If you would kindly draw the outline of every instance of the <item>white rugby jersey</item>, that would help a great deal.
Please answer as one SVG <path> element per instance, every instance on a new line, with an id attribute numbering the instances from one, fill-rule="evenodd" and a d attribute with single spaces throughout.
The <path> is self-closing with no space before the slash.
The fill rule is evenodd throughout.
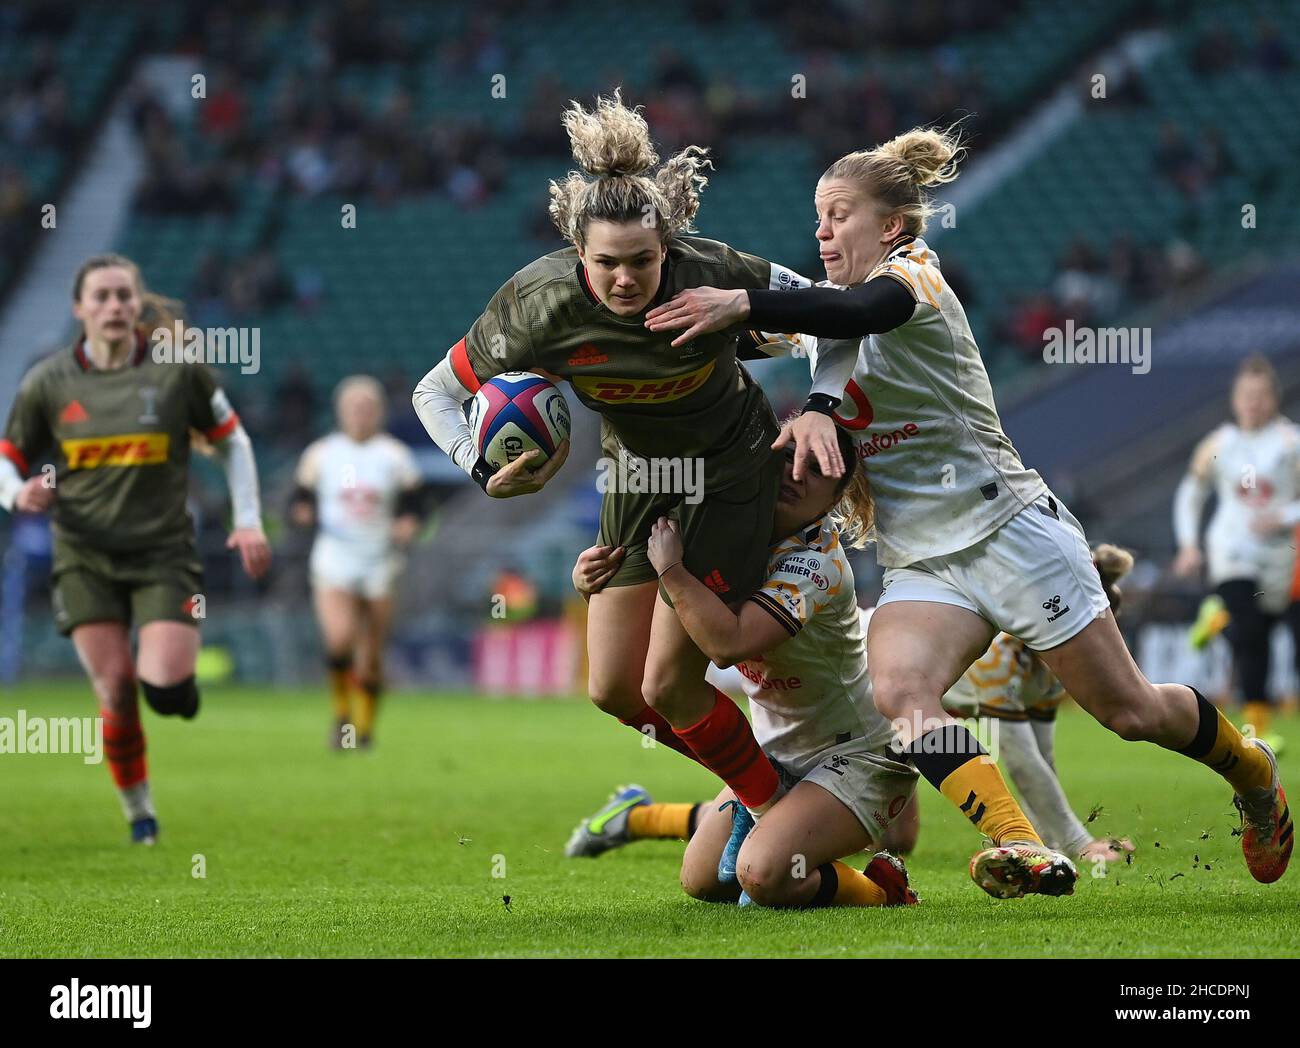
<path id="1" fill-rule="evenodd" d="M 984 655 L 969 667 L 966 673 L 944 696 L 943 705 L 947 711 L 959 716 L 985 716 L 1014 720 L 1051 719 L 1067 694 L 1057 677 L 1020 640 L 1003 631 L 997 635 Z"/>
<path id="2" fill-rule="evenodd" d="M 766 655 L 738 664 L 750 703 L 755 737 L 763 750 L 797 776 L 812 768 L 820 751 L 849 739 L 864 739 L 869 747 L 886 747 L 894 738 L 891 726 L 874 706 L 867 669 L 864 635 L 860 625 L 852 572 L 834 524 L 825 516 L 771 548 L 765 584 L 751 598 L 781 623 L 792 636 Z"/>
<path id="3" fill-rule="evenodd" d="M 922 239 L 906 236 L 867 278 L 890 277 L 905 287 L 917 303 L 911 319 L 891 332 L 863 337 L 851 377 L 835 417 L 852 432 L 870 480 L 875 503 L 877 559 L 883 567 L 898 567 L 965 549 L 988 536 L 1047 489 L 1037 471 L 1026 468 L 1002 428 L 986 370 L 960 302 L 942 277 L 937 256 Z M 763 333 L 770 342 L 797 344 L 815 362 L 818 345 L 831 346 L 835 340 Z"/>
<path id="4" fill-rule="evenodd" d="M 1206 560 L 1212 586 L 1232 578 L 1255 579 L 1266 592 L 1278 591 L 1278 600 L 1288 595 L 1294 566 L 1296 538 L 1293 529 L 1300 520 L 1300 429 L 1287 418 L 1279 416 L 1258 430 L 1248 431 L 1230 423 L 1218 427 L 1197 447 L 1191 469 L 1180 485 L 1175 501 L 1175 529 L 1179 546 L 1196 545 L 1201 511 L 1211 489 L 1217 494 L 1217 504 L 1205 534 Z M 1263 537 L 1251 530 L 1252 517 L 1265 511 L 1277 514 L 1287 526 Z"/>
<path id="5" fill-rule="evenodd" d="M 314 442 L 304 452 L 298 467 L 297 483 L 316 491 L 319 535 L 347 543 L 358 556 L 383 556 L 391 549 L 391 530 L 399 494 L 419 483 L 420 475 L 412 453 L 406 445 L 386 433 L 377 434 L 360 443 L 341 432 L 335 432 Z"/>

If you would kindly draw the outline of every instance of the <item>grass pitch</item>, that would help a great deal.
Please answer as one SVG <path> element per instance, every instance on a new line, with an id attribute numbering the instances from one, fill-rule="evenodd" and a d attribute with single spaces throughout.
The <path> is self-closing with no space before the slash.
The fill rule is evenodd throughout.
<path id="1" fill-rule="evenodd" d="M 1212 773 L 1152 746 L 1123 744 L 1075 709 L 1062 714 L 1057 747 L 1063 782 L 1081 816 L 1099 808 L 1093 832 L 1132 836 L 1139 848 L 1134 860 L 1094 879 L 1086 869 L 1074 897 L 996 902 L 972 885 L 965 867 L 981 838 L 924 783 L 922 841 L 908 865 L 923 906 L 888 910 L 764 911 L 698 903 L 681 894 L 677 881 L 680 843 L 642 842 L 594 860 L 567 860 L 561 851 L 569 830 L 619 783 L 640 781 L 660 800 L 699 800 L 717 792 L 711 776 L 665 748 L 643 750 L 638 736 L 583 702 L 493 702 L 455 695 L 397 694 L 385 701 L 374 751 L 337 753 L 327 750 L 328 703 L 319 691 L 208 687 L 199 719 L 187 724 L 146 715 L 150 770 L 163 836 L 155 848 L 131 847 L 106 768 L 69 756 L 0 754 L 0 956 L 710 956 L 743 957 L 843 956 L 1268 957 L 1300 955 L 1293 917 L 1300 899 L 1300 869 L 1270 887 L 1251 882 L 1241 858 L 1229 793 Z M 81 716 L 92 712 L 84 683 L 16 688 L 5 696 L 0 715 Z M 1279 725 L 1294 747 L 1282 759 L 1283 776 L 1300 790 L 1300 724 L 1293 718 Z"/>

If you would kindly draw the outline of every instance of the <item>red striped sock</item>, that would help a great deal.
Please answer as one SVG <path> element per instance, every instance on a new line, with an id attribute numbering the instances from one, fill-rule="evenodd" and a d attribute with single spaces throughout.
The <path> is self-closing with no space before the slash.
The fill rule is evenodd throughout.
<path id="1" fill-rule="evenodd" d="M 698 759 L 693 751 L 678 735 L 670 723 L 659 713 L 647 705 L 632 718 L 621 719 L 621 723 L 632 727 L 653 739 L 656 743 L 661 743 L 693 760 Z"/>
<path id="2" fill-rule="evenodd" d="M 714 688 L 715 703 L 710 713 L 690 727 L 676 730 L 678 737 L 689 745 L 701 763 L 725 782 L 747 808 L 756 809 L 771 801 L 780 786 L 777 774 L 757 743 L 749 723 L 737 705 L 726 695 Z"/>
<path id="3" fill-rule="evenodd" d="M 107 709 L 101 709 L 100 714 L 103 719 L 105 753 L 113 779 L 119 789 L 129 788 L 146 779 L 145 739 L 139 717 L 138 706 L 132 702 L 128 712 L 113 712 Z"/>

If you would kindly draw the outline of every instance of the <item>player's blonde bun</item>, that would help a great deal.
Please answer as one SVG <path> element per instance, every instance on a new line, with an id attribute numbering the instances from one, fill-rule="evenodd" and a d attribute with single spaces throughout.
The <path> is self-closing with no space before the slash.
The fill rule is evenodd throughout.
<path id="1" fill-rule="evenodd" d="M 946 129 L 914 128 L 870 150 L 863 150 L 845 155 L 831 165 L 823 175 L 821 180 L 842 179 L 856 183 L 864 194 L 887 212 L 902 215 L 905 231 L 914 235 L 923 233 L 935 209 L 925 188 L 951 182 L 958 177 L 958 166 L 967 151 L 955 126 Z"/>
<path id="2" fill-rule="evenodd" d="M 660 159 L 651 141 L 649 128 L 638 109 L 625 106 L 617 89 L 611 97 L 600 97 L 590 112 L 574 101 L 564 113 L 562 122 L 569 136 L 573 157 L 581 170 L 571 171 L 563 180 L 551 181 L 549 213 L 562 237 L 582 246 L 588 221 L 597 220 L 617 222 L 640 221 L 657 230 L 662 244 L 678 233 L 693 232 L 692 221 L 699 208 L 699 194 L 708 182 L 702 170 L 710 165 L 706 150 L 692 144 L 667 160 L 657 172 L 650 174 Z"/>

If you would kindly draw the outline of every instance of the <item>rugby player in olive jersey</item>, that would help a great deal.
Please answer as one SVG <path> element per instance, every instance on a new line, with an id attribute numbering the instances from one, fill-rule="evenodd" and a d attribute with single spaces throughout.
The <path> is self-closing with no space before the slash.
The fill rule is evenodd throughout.
<path id="1" fill-rule="evenodd" d="M 648 175 L 658 162 L 645 121 L 614 95 L 588 113 L 575 103 L 563 119 L 581 172 L 551 185 L 551 216 L 572 245 L 527 265 L 500 289 L 466 336 L 418 385 L 412 401 L 435 442 L 494 498 L 538 491 L 564 462 L 568 446 L 534 472 L 535 452 L 493 474 L 477 452 L 462 406 L 489 378 L 514 369 L 538 371 L 569 380 L 581 403 L 601 414 L 606 463 L 628 463 L 610 473 L 651 469 L 650 459 L 703 465 L 703 498 L 688 500 L 683 492 L 604 491 L 599 540 L 618 563 L 613 576 L 589 604 L 589 693 L 598 707 L 713 770 L 758 815 L 777 798 L 780 786 L 737 706 L 703 679 L 708 660 L 692 642 L 663 596 L 646 550 L 651 528 L 661 515 L 673 517 L 682 531 L 685 567 L 728 602 L 742 602 L 762 583 L 783 458 L 770 450 L 779 428 L 762 391 L 738 363 L 736 332 L 721 332 L 678 348 L 644 328 L 645 311 L 693 283 L 726 288 L 776 289 L 809 284 L 786 269 L 714 241 L 684 236 L 699 205 L 704 152 L 689 146 Z M 827 466 L 838 453 L 834 434 L 803 446 Z M 851 356 L 856 348 L 845 343 L 824 353 L 828 363 L 837 350 Z"/>
<path id="2" fill-rule="evenodd" d="M 204 604 L 193 522 L 186 509 L 192 429 L 198 431 L 222 461 L 232 495 L 235 527 L 226 546 L 239 551 L 246 573 L 257 579 L 270 567 L 270 552 L 261 525 L 256 470 L 251 444 L 227 399 L 203 364 L 155 362 L 146 336 L 153 328 L 173 326 L 166 301 L 145 291 L 136 265 L 120 255 L 90 257 L 78 271 L 73 288 L 73 312 L 84 330 L 73 345 L 39 362 L 25 378 L 13 404 L 0 448 L 0 504 L 11 511 L 53 512 L 53 580 L 56 623 L 71 638 L 94 688 L 103 720 L 105 752 L 135 841 L 152 844 L 159 833 L 145 766 L 145 742 L 138 711 L 137 684 L 156 713 L 192 718 L 198 710 L 199 695 L 194 676 Z M 138 627 L 138 654 L 133 662 L 129 630 Z M 32 471 L 45 454 L 53 467 Z"/>

